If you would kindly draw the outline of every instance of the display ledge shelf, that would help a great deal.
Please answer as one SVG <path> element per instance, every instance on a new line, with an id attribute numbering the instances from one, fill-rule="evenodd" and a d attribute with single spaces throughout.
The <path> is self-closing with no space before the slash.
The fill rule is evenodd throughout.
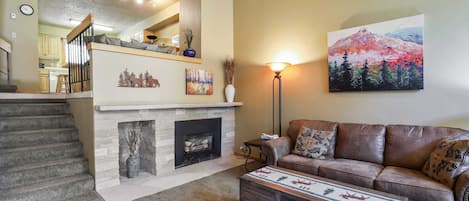
<path id="1" fill-rule="evenodd" d="M 169 54 L 150 51 L 130 48 L 118 46 L 110 45 L 99 43 L 89 43 L 87 47 L 91 50 L 97 50 L 113 52 L 142 56 L 171 60 L 186 62 L 200 64 L 202 64 L 202 60 L 200 58 L 196 58 L 181 56 Z"/>
<path id="2" fill-rule="evenodd" d="M 95 106 L 95 110 L 103 112 L 108 111 L 120 111 L 141 110 L 149 110 L 170 109 L 181 109 L 202 108 L 213 108 L 234 107 L 238 107 L 243 105 L 243 103 L 241 102 L 236 102 L 230 103 L 225 102 L 221 103 L 212 103 L 190 104 L 165 104 L 143 105 L 101 105 Z"/>

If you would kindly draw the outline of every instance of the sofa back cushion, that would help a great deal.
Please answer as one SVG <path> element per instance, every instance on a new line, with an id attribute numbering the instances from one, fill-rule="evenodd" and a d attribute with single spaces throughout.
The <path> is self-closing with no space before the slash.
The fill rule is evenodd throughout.
<path id="1" fill-rule="evenodd" d="M 355 124 L 349 123 L 343 123 L 339 124 L 336 142 L 335 158 L 341 158 L 357 160 L 375 163 L 382 164 L 383 162 L 385 143 L 385 132 L 386 130 L 384 125 Z"/>
<path id="2" fill-rule="evenodd" d="M 287 135 L 290 137 L 291 141 L 291 148 L 294 148 L 296 145 L 296 140 L 300 131 L 300 129 L 304 126 L 308 128 L 309 128 L 320 131 L 331 131 L 336 133 L 337 131 L 337 127 L 338 123 L 334 122 L 315 120 L 308 120 L 303 119 L 299 120 L 296 120 L 290 121 L 289 127 L 287 131 Z M 334 156 L 334 149 L 329 149 L 325 155 L 323 155 L 327 158 L 333 158 Z M 331 141 L 330 147 L 335 147 L 336 138 L 335 140 L 336 135 L 334 135 L 334 137 Z"/>
<path id="3" fill-rule="evenodd" d="M 386 128 L 386 145 L 384 157 L 384 164 L 387 166 L 394 166 L 418 170 L 421 170 L 426 161 L 440 140 L 446 137 L 453 137 L 465 139 L 469 139 L 469 131 L 456 128 L 422 126 L 400 125 L 388 125 Z"/>

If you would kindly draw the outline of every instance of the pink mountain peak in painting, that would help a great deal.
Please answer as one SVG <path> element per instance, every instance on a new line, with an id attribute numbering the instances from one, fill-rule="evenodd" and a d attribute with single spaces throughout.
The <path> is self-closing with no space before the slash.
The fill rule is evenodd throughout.
<path id="1" fill-rule="evenodd" d="M 416 43 L 408 42 L 371 32 L 364 28 L 351 35 L 343 38 L 337 41 L 331 46 L 329 48 L 329 61 L 337 61 L 337 63 L 341 63 L 343 59 L 342 58 L 345 52 L 347 52 L 349 56 L 349 60 L 355 68 L 362 66 L 366 59 L 370 65 L 379 65 L 384 59 L 393 66 L 399 64 L 403 66 L 411 62 L 421 66 L 423 62 L 423 46 Z"/>

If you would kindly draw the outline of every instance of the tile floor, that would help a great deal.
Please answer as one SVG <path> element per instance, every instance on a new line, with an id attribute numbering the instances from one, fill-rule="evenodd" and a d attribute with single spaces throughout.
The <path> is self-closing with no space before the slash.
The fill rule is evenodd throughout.
<path id="1" fill-rule="evenodd" d="M 244 164 L 244 158 L 239 156 L 232 155 L 228 155 L 223 157 L 216 159 L 195 164 L 177 169 L 173 172 L 166 175 L 156 176 L 143 172 L 137 178 L 129 179 L 125 177 L 121 177 L 121 184 L 117 186 L 105 189 L 99 190 L 99 194 L 107 201 L 130 201 L 134 199 L 157 193 L 161 191 L 193 181 L 216 173 L 236 166 Z"/>

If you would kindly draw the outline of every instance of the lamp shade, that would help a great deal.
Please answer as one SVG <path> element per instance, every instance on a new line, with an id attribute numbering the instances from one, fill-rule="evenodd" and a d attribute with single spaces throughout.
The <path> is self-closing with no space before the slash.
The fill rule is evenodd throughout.
<path id="1" fill-rule="evenodd" d="M 286 62 L 270 62 L 272 63 L 267 63 L 267 64 L 273 72 L 280 72 L 282 71 L 289 66 L 291 66 L 291 64 Z"/>

